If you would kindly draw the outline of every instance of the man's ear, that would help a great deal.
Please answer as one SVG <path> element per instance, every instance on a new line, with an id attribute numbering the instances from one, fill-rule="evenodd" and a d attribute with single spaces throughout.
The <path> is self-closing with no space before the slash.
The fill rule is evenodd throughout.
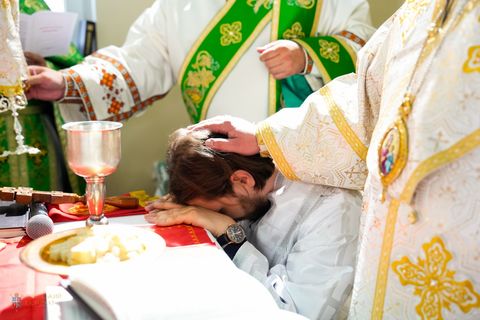
<path id="1" fill-rule="evenodd" d="M 236 170 L 236 171 L 232 173 L 230 177 L 230 181 L 234 190 L 237 188 L 235 187 L 241 187 L 251 189 L 255 188 L 256 182 L 255 184 L 255 180 L 252 175 L 248 172 L 244 170 Z"/>

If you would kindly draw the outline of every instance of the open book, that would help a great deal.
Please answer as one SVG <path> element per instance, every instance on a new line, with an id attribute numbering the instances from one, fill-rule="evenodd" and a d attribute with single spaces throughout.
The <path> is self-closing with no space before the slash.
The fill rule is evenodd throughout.
<path id="1" fill-rule="evenodd" d="M 112 266 L 96 266 L 92 269 L 79 270 L 70 276 L 70 288 L 103 319 L 255 319 L 305 319 L 296 314 L 280 310 L 265 287 L 251 276 L 236 268 L 232 262 L 214 246 L 197 246 L 195 247 L 183 247 L 168 249 L 157 259 L 148 264 L 144 263 L 118 264 L 113 272 Z"/>
<path id="2" fill-rule="evenodd" d="M 23 50 L 39 54 L 44 57 L 67 54 L 71 43 L 77 17 L 76 13 L 42 11 L 38 11 L 32 15 L 20 14 L 20 33 Z"/>

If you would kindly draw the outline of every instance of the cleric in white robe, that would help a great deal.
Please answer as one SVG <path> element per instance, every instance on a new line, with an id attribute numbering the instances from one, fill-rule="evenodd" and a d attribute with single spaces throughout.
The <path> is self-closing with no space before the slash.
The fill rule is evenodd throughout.
<path id="1" fill-rule="evenodd" d="M 231 153 L 217 153 L 202 144 L 209 137 L 208 132 L 197 132 L 189 133 L 185 130 L 178 130 L 171 138 L 167 160 L 170 178 L 170 199 L 176 202 L 160 200 L 147 207 L 152 212 L 145 216 L 147 221 L 163 226 L 184 223 L 204 227 L 216 237 L 218 243 L 238 267 L 256 278 L 269 290 L 279 306 L 283 309 L 296 312 L 311 319 L 328 319 L 346 317 L 346 312 L 342 307 L 346 305 L 352 289 L 361 209 L 361 195 L 355 191 L 286 180 L 276 169 L 271 160 L 258 155 L 247 157 Z"/>

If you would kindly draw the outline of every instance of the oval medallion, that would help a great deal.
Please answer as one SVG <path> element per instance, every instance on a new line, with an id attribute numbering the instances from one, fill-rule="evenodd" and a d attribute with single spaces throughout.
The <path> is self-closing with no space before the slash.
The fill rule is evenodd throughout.
<path id="1" fill-rule="evenodd" d="M 387 186 L 393 182 L 400 174 L 405 167 L 408 154 L 408 140 L 406 126 L 403 120 L 400 118 L 395 122 L 393 126 L 388 129 L 381 141 L 378 152 L 379 170 L 383 186 Z"/>

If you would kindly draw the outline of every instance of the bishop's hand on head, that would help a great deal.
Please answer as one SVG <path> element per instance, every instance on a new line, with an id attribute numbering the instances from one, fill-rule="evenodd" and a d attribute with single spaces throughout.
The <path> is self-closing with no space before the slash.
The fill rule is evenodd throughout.
<path id="1" fill-rule="evenodd" d="M 218 151 L 237 153 L 243 155 L 253 155 L 259 153 L 260 150 L 258 144 L 255 134 L 256 125 L 243 119 L 229 116 L 217 116 L 188 127 L 189 130 L 208 130 L 213 133 L 217 133 L 225 135 L 229 138 L 226 139 L 222 138 L 211 138 L 205 141 L 205 145 Z"/>

